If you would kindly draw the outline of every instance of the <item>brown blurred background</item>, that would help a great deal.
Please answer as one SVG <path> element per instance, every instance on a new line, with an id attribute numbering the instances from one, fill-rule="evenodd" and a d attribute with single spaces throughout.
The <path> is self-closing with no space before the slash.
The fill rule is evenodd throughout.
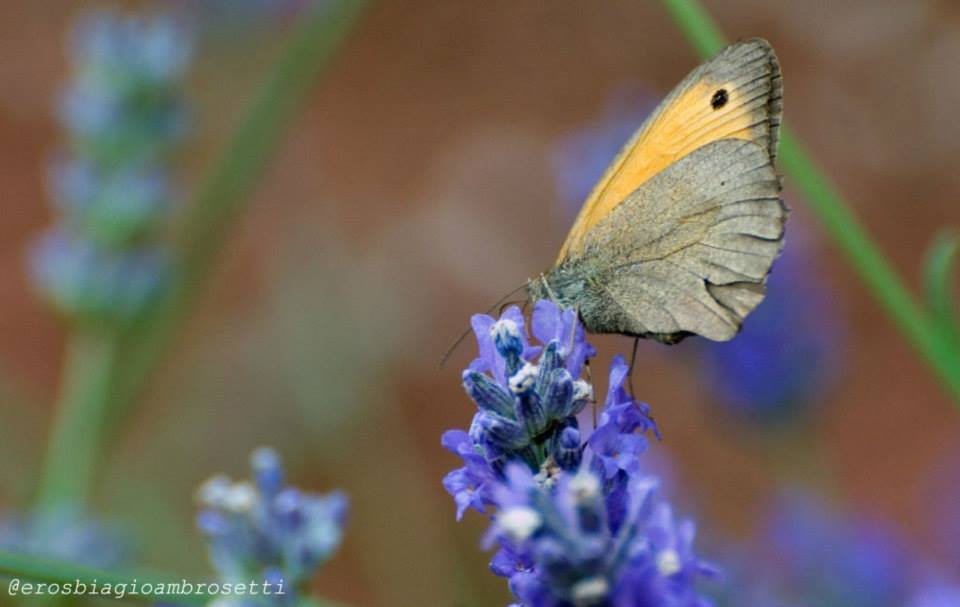
<path id="1" fill-rule="evenodd" d="M 567 133 L 597 120 L 610 96 L 622 86 L 639 86 L 659 98 L 699 61 L 660 6 L 652 0 L 439 2 L 379 0 L 352 34 L 288 135 L 229 244 L 212 281 L 138 409 L 111 444 L 98 505 L 136 531 L 146 565 L 200 576 L 208 571 L 193 520 L 192 488 L 215 471 L 246 474 L 246 456 L 256 445 L 272 444 L 283 454 L 298 485 L 319 490 L 341 487 L 352 496 L 352 516 L 344 548 L 316 580 L 323 594 L 359 605 L 485 605 L 506 603 L 505 583 L 485 570 L 489 556 L 477 547 L 485 521 L 473 513 L 460 525 L 439 479 L 459 463 L 438 445 L 443 429 L 467 426 L 474 409 L 459 387 L 460 370 L 475 355 L 469 339 L 442 369 L 438 360 L 476 313 L 551 264 L 571 217 L 559 202 L 551 152 Z M 958 410 L 872 299 L 796 196 L 792 221 L 806 226 L 808 244 L 845 326 L 842 373 L 803 430 L 766 430 L 726 419 L 686 354 L 696 345 L 641 348 L 636 375 L 637 395 L 651 404 L 665 438 L 652 449 L 673 463 L 676 508 L 696 516 L 703 533 L 748 534 L 772 487 L 792 477 L 897 522 L 920 547 L 930 543 L 924 486 L 960 441 Z M 960 4 L 946 0 L 835 0 L 829 3 L 756 0 L 712 0 L 706 4 L 730 38 L 762 36 L 773 42 L 783 66 L 786 116 L 912 287 L 918 288 L 923 250 L 940 226 L 960 223 L 960 120 Z M 51 218 L 44 183 L 45 164 L 60 141 L 52 102 L 68 73 L 63 34 L 72 16 L 89 2 L 0 3 L 0 269 L 0 364 L 7 392 L 0 403 L 0 505 L 15 506 L 30 497 L 57 381 L 64 330 L 31 293 L 23 271 L 24 247 Z M 198 182 L 289 30 L 288 18 L 264 19 L 202 42 L 192 82 L 195 127 L 182 170 L 185 193 Z M 629 354 L 629 340 L 596 339 L 603 364 L 615 352 Z"/>

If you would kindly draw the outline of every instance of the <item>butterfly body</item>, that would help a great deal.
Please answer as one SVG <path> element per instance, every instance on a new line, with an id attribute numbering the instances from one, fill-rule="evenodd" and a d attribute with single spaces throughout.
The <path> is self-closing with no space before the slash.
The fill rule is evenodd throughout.
<path id="1" fill-rule="evenodd" d="M 786 210 L 779 197 L 780 183 L 773 167 L 781 108 L 780 72 L 773 51 L 764 40 L 752 40 L 732 45 L 693 72 L 664 101 L 627 144 L 583 206 L 553 268 L 528 284 L 531 299 L 548 299 L 578 310 L 587 329 L 596 333 L 618 333 L 672 343 L 694 333 L 720 342 L 735 336 L 745 316 L 762 300 L 767 273 L 782 247 Z"/>

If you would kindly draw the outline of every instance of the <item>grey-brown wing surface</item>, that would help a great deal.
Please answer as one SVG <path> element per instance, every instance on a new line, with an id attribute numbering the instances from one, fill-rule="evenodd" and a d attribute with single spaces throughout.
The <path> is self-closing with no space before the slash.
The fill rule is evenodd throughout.
<path id="1" fill-rule="evenodd" d="M 745 316 L 762 300 L 770 267 L 782 248 L 786 210 L 779 197 L 780 184 L 772 166 L 769 151 L 757 143 L 725 138 L 697 149 L 643 184 L 586 235 L 583 258 L 568 260 L 585 279 L 577 304 L 589 331 L 640 335 L 673 342 L 689 332 L 722 342 L 735 336 Z"/>

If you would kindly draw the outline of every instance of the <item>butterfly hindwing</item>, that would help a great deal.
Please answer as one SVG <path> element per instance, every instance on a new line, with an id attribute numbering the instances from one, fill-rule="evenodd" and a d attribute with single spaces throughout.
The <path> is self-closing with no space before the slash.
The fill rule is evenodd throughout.
<path id="1" fill-rule="evenodd" d="M 637 189 L 586 234 L 582 255 L 570 259 L 546 276 L 556 293 L 579 309 L 585 324 L 592 332 L 637 335 L 672 342 L 691 332 L 720 342 L 734 337 L 743 319 L 763 298 L 765 281 L 771 265 L 782 248 L 786 210 L 779 197 L 780 185 L 767 150 L 755 142 L 726 138 L 706 145 L 676 162 Z"/>

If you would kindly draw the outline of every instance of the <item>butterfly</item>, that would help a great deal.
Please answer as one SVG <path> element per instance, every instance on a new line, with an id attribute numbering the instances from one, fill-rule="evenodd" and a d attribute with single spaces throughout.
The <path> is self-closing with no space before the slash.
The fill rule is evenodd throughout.
<path id="1" fill-rule="evenodd" d="M 547 299 L 577 310 L 586 329 L 594 333 L 616 333 L 674 343 L 693 333 L 719 342 L 734 338 L 746 316 L 763 300 L 767 274 L 782 248 L 787 210 L 780 197 L 781 184 L 774 168 L 782 110 L 782 77 L 774 51 L 766 40 L 752 39 L 732 44 L 689 74 L 652 113 L 616 157 L 582 207 L 552 269 L 527 282 L 531 300 Z"/>

